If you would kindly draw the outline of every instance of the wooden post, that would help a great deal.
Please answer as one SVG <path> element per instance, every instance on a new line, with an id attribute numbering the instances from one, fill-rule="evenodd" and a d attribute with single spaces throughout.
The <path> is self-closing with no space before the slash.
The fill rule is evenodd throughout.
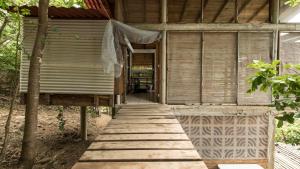
<path id="1" fill-rule="evenodd" d="M 160 95 L 161 102 L 162 104 L 166 104 L 166 78 L 167 70 L 166 65 L 167 53 L 166 49 L 167 43 L 167 31 L 165 30 L 164 29 L 162 34 L 161 49 L 161 97 Z M 161 0 L 161 20 L 163 24 L 166 24 L 167 22 L 167 0 Z"/>
<path id="2" fill-rule="evenodd" d="M 268 169 L 270 169 L 274 168 L 274 156 L 275 146 L 274 144 L 275 122 L 274 116 L 270 115 L 269 116 L 269 129 L 268 133 L 269 135 L 268 154 Z M 271 22 L 274 24 L 278 25 L 279 23 L 279 16 L 280 0 L 272 0 L 272 10 L 270 11 L 271 13 Z M 279 32 L 278 27 L 274 30 L 273 35 L 273 52 L 272 50 L 273 59 L 277 59 L 278 55 L 279 56 L 278 52 L 278 48 L 279 44 L 278 45 L 279 39 Z"/>
<path id="3" fill-rule="evenodd" d="M 80 133 L 82 140 L 86 141 L 87 139 L 87 115 L 86 108 L 88 107 L 84 106 L 81 106 L 80 109 Z"/>
<path id="4" fill-rule="evenodd" d="M 116 19 L 120 21 L 124 21 L 124 17 L 125 17 L 123 14 L 123 8 L 122 10 L 123 6 L 123 0 L 116 0 L 115 3 L 115 7 L 114 14 Z"/>

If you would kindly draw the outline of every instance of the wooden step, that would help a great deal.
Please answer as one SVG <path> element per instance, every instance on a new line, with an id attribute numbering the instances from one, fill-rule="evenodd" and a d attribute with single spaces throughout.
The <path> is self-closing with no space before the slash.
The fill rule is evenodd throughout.
<path id="1" fill-rule="evenodd" d="M 200 157 L 196 150 L 101 150 L 99 151 L 86 151 L 82 156 L 79 161 L 97 161 L 114 162 L 131 161 L 129 162 L 138 161 L 144 161 L 142 162 L 151 161 L 188 161 L 186 160 L 193 161 L 198 161 L 202 159 Z"/>
<path id="2" fill-rule="evenodd" d="M 139 140 L 146 141 L 172 141 L 189 140 L 189 139 L 186 134 L 101 134 L 94 140 L 97 141 L 135 141 L 133 140 L 141 141 Z"/>
<path id="3" fill-rule="evenodd" d="M 144 149 L 142 150 L 148 149 L 146 150 L 154 149 L 152 150 L 168 149 L 185 150 L 194 148 L 193 144 L 189 141 L 118 141 L 114 142 L 94 142 L 89 146 L 88 150 L 137 150 Z"/>
<path id="4" fill-rule="evenodd" d="M 178 120 L 176 119 L 115 119 L 108 123 L 111 124 L 179 124 Z"/>
<path id="5" fill-rule="evenodd" d="M 146 128 L 150 129 L 151 128 L 174 128 L 174 130 L 177 130 L 178 128 L 182 128 L 180 124 L 114 124 L 110 123 L 106 128 L 107 129 L 137 129 L 144 128 L 142 129 Z"/>
<path id="6" fill-rule="evenodd" d="M 128 128 L 130 129 L 122 128 L 116 128 L 118 129 L 110 128 L 105 128 L 102 133 L 113 133 L 124 134 L 137 133 L 144 134 L 142 133 L 148 134 L 146 133 L 151 134 L 149 133 L 153 134 L 157 133 L 157 134 L 161 133 L 162 134 L 170 134 L 174 133 L 175 134 L 179 134 L 184 133 L 183 129 L 181 128 L 162 128 L 158 127 L 156 128 Z"/>
<path id="7" fill-rule="evenodd" d="M 72 169 L 207 169 L 201 158 L 174 115 L 167 107 L 162 107 L 159 105 L 132 105 L 128 106 L 122 107 L 115 119 L 112 120 L 90 146 L 80 159 Z"/>
<path id="8" fill-rule="evenodd" d="M 183 162 L 79 162 L 71 169 L 207 169 L 207 168 L 203 161 L 187 161 Z"/>

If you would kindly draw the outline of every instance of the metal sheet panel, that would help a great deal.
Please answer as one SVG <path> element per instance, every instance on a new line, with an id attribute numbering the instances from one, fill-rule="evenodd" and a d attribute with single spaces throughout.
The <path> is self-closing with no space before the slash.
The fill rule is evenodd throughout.
<path id="1" fill-rule="evenodd" d="M 101 55 L 102 39 L 107 21 L 93 20 L 94 21 L 80 20 L 49 20 L 49 25 L 47 39 L 41 67 L 40 92 L 43 93 L 71 94 L 88 94 L 109 95 L 113 94 L 114 84 L 114 78 L 113 74 L 108 74 L 103 71 L 100 59 Z M 27 92 L 29 63 L 29 60 L 35 38 L 37 19 L 29 18 L 24 18 L 24 47 L 21 66 L 20 81 L 20 92 Z"/>

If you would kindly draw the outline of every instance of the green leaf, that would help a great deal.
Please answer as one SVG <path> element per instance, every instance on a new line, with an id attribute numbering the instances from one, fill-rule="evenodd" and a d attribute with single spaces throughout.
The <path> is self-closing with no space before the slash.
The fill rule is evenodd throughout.
<path id="1" fill-rule="evenodd" d="M 283 121 L 281 120 L 279 120 L 277 124 L 277 127 L 280 128 L 283 126 Z"/>

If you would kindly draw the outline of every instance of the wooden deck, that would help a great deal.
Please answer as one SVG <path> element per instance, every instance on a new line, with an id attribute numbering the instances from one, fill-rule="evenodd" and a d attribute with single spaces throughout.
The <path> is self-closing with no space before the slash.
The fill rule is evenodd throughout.
<path id="1" fill-rule="evenodd" d="M 184 132 L 181 126 L 175 117 L 168 108 L 160 105 L 125 105 L 127 106 L 122 106 L 115 119 L 112 120 L 104 130 L 102 134 L 98 136 L 88 149 L 82 156 L 72 169 L 208 169 L 204 163 L 187 136 Z"/>

